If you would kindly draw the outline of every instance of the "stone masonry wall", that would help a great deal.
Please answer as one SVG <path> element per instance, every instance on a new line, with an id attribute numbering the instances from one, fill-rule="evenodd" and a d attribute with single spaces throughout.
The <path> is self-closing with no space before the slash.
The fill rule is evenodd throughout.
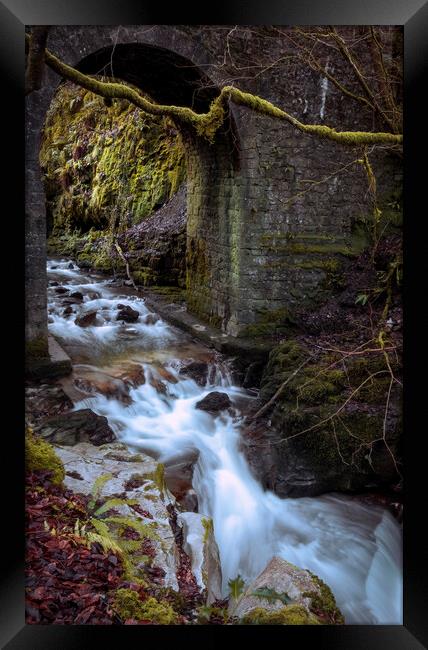
<path id="1" fill-rule="evenodd" d="M 188 136 L 188 230 L 187 263 L 188 308 L 233 336 L 240 335 L 267 310 L 290 314 L 302 303 L 316 306 L 328 293 L 332 275 L 340 272 L 340 260 L 355 253 L 365 244 L 361 226 L 370 212 L 367 180 L 362 166 L 354 161 L 361 157 L 361 151 L 301 134 L 287 123 L 259 115 L 246 108 L 231 106 L 231 121 L 211 146 Z M 89 54 L 117 43 L 144 43 L 154 47 L 150 94 L 156 97 L 156 48 L 164 48 L 186 58 L 216 87 L 229 83 L 273 102 L 304 122 L 326 124 L 342 130 L 385 130 L 385 126 L 376 122 L 371 114 L 298 59 L 289 28 L 266 27 L 188 26 L 128 26 L 119 28 L 112 26 L 52 27 L 48 46 L 65 61 L 76 64 Z M 30 222 L 27 228 L 27 340 L 34 340 L 46 330 L 44 255 L 44 204 L 37 162 L 39 138 L 46 112 L 59 79 L 49 71 L 44 89 L 27 97 L 27 211 Z M 379 196 L 386 201 L 401 182 L 401 161 L 397 154 L 381 151 L 371 158 L 378 182 Z M 328 71 L 345 79 L 351 91 L 359 90 L 355 79 L 344 71 L 343 62 L 337 52 L 330 48 L 318 59 Z M 391 55 L 401 44 L 401 28 L 384 28 L 385 51 Z M 369 72 L 372 65 L 369 51 L 363 39 L 358 47 Z M 157 102 L 166 96 L 160 73 Z M 358 37 L 360 27 L 340 30 Z M 142 70 L 141 86 L 144 91 L 144 74 Z"/>

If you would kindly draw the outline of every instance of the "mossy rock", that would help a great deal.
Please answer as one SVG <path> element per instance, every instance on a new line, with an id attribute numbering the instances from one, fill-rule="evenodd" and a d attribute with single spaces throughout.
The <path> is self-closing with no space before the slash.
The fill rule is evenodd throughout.
<path id="1" fill-rule="evenodd" d="M 325 624 L 344 624 L 345 622 L 344 618 L 337 605 L 333 593 L 326 583 L 313 573 L 309 571 L 314 581 L 319 587 L 320 593 L 313 591 L 306 592 L 302 595 L 311 599 L 310 606 L 309 606 L 312 613 Z"/>
<path id="2" fill-rule="evenodd" d="M 115 592 L 113 600 L 113 606 L 115 610 L 124 621 L 131 619 L 139 621 L 148 621 L 154 624 L 161 625 L 172 625 L 178 623 L 178 616 L 169 603 L 160 601 L 152 597 L 142 600 L 137 592 L 128 588 L 121 588 Z"/>
<path id="3" fill-rule="evenodd" d="M 311 359 L 309 349 L 294 339 L 289 339 L 275 347 L 271 352 L 262 377 L 260 396 L 261 403 L 265 403 L 284 385 L 268 415 L 271 422 L 269 452 L 270 461 L 264 462 L 260 454 L 248 458 L 264 486 L 275 491 L 282 496 L 314 496 L 327 491 L 363 489 L 375 485 L 384 486 L 395 485 L 399 478 L 395 460 L 400 461 L 401 411 L 401 397 L 399 385 L 394 383 L 390 396 L 386 441 L 388 446 L 382 441 L 386 403 L 390 389 L 391 377 L 383 353 L 360 354 L 346 360 L 346 369 L 342 363 L 335 365 L 341 356 L 321 353 Z M 399 377 L 401 369 L 396 359 L 391 357 L 392 371 Z"/>
<path id="4" fill-rule="evenodd" d="M 30 472 L 37 471 L 51 471 L 52 482 L 56 484 L 62 484 L 65 477 L 65 470 L 62 462 L 55 452 L 52 446 L 48 443 L 34 435 L 31 431 L 27 431 L 25 438 L 25 459 L 26 471 Z"/>
<path id="5" fill-rule="evenodd" d="M 273 611 L 268 611 L 261 607 L 253 609 L 244 616 L 241 620 L 241 624 L 250 625 L 320 625 L 321 623 L 314 614 L 308 612 L 306 608 L 300 605 L 288 605 L 279 610 Z"/>

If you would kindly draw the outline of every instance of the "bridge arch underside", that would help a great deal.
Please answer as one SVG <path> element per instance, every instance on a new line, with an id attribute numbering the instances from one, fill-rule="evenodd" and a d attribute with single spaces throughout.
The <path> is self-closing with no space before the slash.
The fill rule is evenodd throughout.
<path id="1" fill-rule="evenodd" d="M 182 134 L 185 147 L 187 174 L 187 240 L 186 273 L 187 303 L 189 311 L 229 333 L 236 333 L 238 294 L 238 272 L 235 253 L 240 235 L 239 229 L 241 204 L 240 179 L 240 156 L 239 135 L 234 117 L 231 111 L 223 126 L 216 135 L 214 143 L 210 144 L 185 125 L 176 123 Z M 111 75 L 124 80 L 140 88 L 159 104 L 188 106 L 198 112 L 208 112 L 211 101 L 218 95 L 219 90 L 200 68 L 189 60 L 167 49 L 139 43 L 117 45 L 113 48 L 104 48 L 84 58 L 76 67 L 87 74 Z"/>

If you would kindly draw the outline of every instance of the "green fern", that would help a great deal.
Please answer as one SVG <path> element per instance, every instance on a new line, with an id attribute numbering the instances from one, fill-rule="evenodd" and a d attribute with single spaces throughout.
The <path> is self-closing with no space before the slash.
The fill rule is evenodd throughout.
<path id="1" fill-rule="evenodd" d="M 245 583 L 239 573 L 235 579 L 229 579 L 228 584 L 230 595 L 237 601 L 242 594 L 244 589 Z"/>
<path id="2" fill-rule="evenodd" d="M 129 579 L 139 579 L 137 565 L 141 563 L 147 564 L 152 561 L 150 557 L 141 553 L 142 542 L 146 539 L 158 541 L 163 547 L 163 541 L 154 529 L 158 525 L 155 521 L 147 524 L 141 520 L 124 515 L 107 514 L 114 508 L 124 506 L 130 506 L 138 504 L 138 499 L 123 499 L 119 497 L 110 497 L 95 510 L 96 501 L 100 498 L 104 485 L 114 477 L 110 474 L 102 474 L 95 482 L 91 492 L 92 497 L 88 505 L 91 515 L 88 522 L 94 530 L 88 530 L 77 521 L 75 527 L 75 534 L 86 539 L 88 545 L 95 542 L 100 544 L 105 552 L 113 552 L 120 556 L 125 572 Z M 163 465 L 159 464 L 151 476 L 163 498 L 166 488 Z M 137 532 L 139 539 L 128 539 L 124 537 L 125 530 L 130 528 Z"/>
<path id="3" fill-rule="evenodd" d="M 146 524 L 139 520 L 124 516 L 111 516 L 109 517 L 105 517 L 103 521 L 114 524 L 122 528 L 130 527 L 136 531 L 143 538 L 145 537 L 154 540 L 160 540 L 159 536 L 153 528 L 152 524 Z"/>
<path id="4" fill-rule="evenodd" d="M 99 543 L 102 547 L 105 552 L 112 552 L 122 556 L 124 555 L 124 552 L 120 545 L 111 537 L 106 537 L 102 535 L 89 531 L 85 534 L 88 541 L 88 547 L 93 543 Z"/>
<path id="5" fill-rule="evenodd" d="M 96 517 L 101 515 L 116 507 L 119 507 L 125 505 L 138 505 L 138 500 L 133 499 L 127 500 L 119 498 L 110 498 L 93 513 Z"/>
<path id="6" fill-rule="evenodd" d="M 91 517 L 90 522 L 97 532 L 98 533 L 106 537 L 110 537 L 111 535 L 109 528 L 105 522 L 101 520 Z"/>
<path id="7" fill-rule="evenodd" d="M 257 597 L 272 601 L 279 600 L 285 605 L 295 602 L 285 592 L 279 593 L 272 589 L 266 588 L 260 588 L 250 594 Z"/>
<path id="8" fill-rule="evenodd" d="M 99 476 L 95 481 L 93 487 L 91 491 L 91 495 L 92 497 L 88 504 L 89 509 L 92 510 L 95 506 L 96 502 L 100 495 L 105 483 L 113 478 L 113 474 L 107 473 Z"/>

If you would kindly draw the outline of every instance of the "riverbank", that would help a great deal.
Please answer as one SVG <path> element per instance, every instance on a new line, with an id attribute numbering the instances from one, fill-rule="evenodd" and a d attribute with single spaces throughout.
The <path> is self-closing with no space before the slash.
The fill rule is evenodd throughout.
<path id="1" fill-rule="evenodd" d="M 236 383 L 225 359 L 166 323 L 132 290 L 115 286 L 107 279 L 84 274 L 70 261 L 48 263 L 50 327 L 72 359 L 73 371 L 68 380 L 73 387 L 75 397 L 73 407 L 64 408 L 62 421 L 44 423 L 38 434 L 57 445 L 70 430 L 70 416 L 89 409 L 96 417 L 104 419 L 118 442 L 125 445 L 131 455 L 154 457 L 157 464 L 163 466 L 166 485 L 175 495 L 178 522 L 182 521 L 183 549 L 187 549 L 195 578 L 198 574 L 197 548 L 192 549 L 189 535 L 195 534 L 195 528 L 184 528 L 195 515 L 199 522 L 199 540 L 203 542 L 205 535 L 202 519 L 208 521 L 217 546 L 221 577 L 214 580 L 221 590 L 217 595 L 223 600 L 230 597 L 230 585 L 240 578 L 248 589 L 275 556 L 311 571 L 330 586 L 347 622 L 392 622 L 400 620 L 400 528 L 384 507 L 359 503 L 340 495 L 326 495 L 317 498 L 281 499 L 271 492 L 264 490 L 254 478 L 239 448 L 243 417 L 255 397 Z M 71 454 L 83 463 L 80 445 L 91 451 L 91 466 L 102 472 L 99 455 L 110 442 L 102 441 L 101 447 L 94 446 L 84 416 L 69 451 L 59 451 L 65 458 Z M 199 406 L 212 392 L 225 395 L 213 411 L 204 411 Z M 66 475 L 65 481 L 77 489 L 79 478 Z M 344 558 L 337 544 L 339 537 L 348 555 Z M 119 313 L 131 315 L 133 323 L 119 318 Z M 140 484 L 133 497 L 144 491 L 144 483 Z M 72 472 L 83 473 L 73 465 Z"/>

